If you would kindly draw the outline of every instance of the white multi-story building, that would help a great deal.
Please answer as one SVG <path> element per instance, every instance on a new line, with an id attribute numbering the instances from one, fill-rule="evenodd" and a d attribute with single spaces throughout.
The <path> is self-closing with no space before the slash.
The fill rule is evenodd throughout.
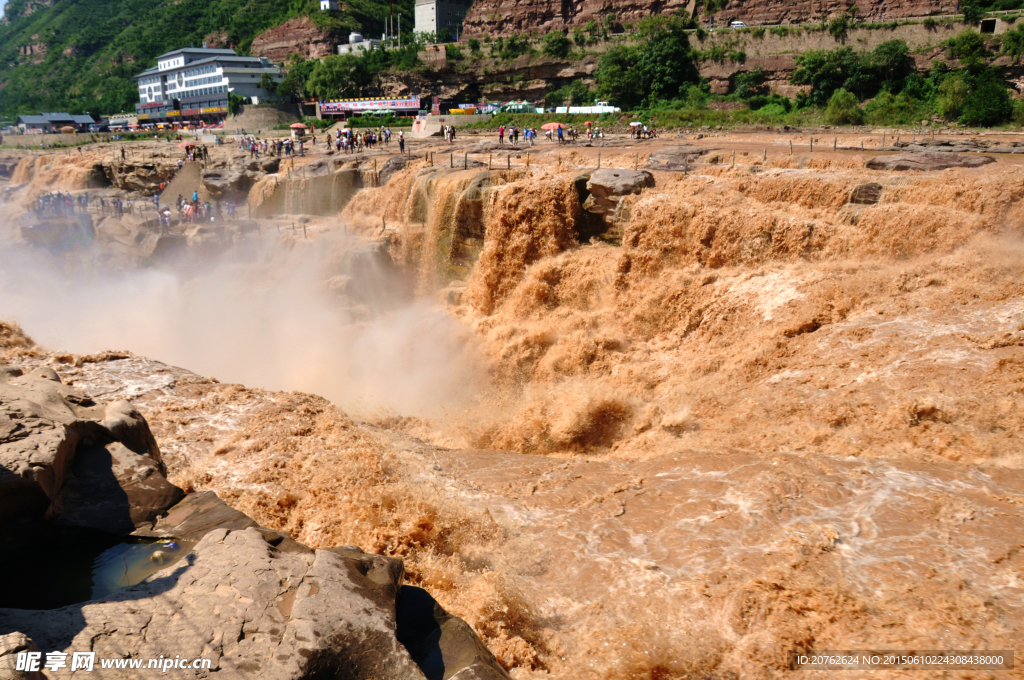
<path id="1" fill-rule="evenodd" d="M 456 40 L 462 33 L 464 19 L 472 4 L 472 0 L 461 2 L 457 0 L 415 0 L 415 25 L 414 29 L 416 33 L 434 34 L 439 36 L 438 40 L 443 43 L 445 34 Z"/>
<path id="2" fill-rule="evenodd" d="M 140 102 L 135 106 L 140 123 L 160 121 L 208 121 L 222 119 L 228 114 L 228 93 L 251 98 L 253 102 L 274 96 L 274 92 L 266 92 L 261 85 L 264 74 L 269 75 L 275 87 L 283 78 L 280 69 L 264 57 L 239 57 L 232 49 L 198 48 L 184 48 L 161 55 L 156 66 L 137 75 Z"/>

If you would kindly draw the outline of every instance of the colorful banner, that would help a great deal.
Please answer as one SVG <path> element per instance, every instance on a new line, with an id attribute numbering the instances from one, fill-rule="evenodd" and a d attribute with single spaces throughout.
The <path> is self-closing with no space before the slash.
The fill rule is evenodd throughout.
<path id="1" fill-rule="evenodd" d="M 349 99 L 320 102 L 321 113 L 337 113 L 345 111 L 355 112 L 382 109 L 387 109 L 403 111 L 419 111 L 420 101 L 418 97 L 410 97 L 403 99 Z"/>

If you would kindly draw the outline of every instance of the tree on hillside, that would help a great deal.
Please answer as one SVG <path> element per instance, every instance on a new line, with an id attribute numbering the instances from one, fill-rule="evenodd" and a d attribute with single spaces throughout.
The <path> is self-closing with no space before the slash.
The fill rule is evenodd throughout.
<path id="1" fill-rule="evenodd" d="M 843 47 L 832 50 L 809 50 L 796 58 L 797 67 L 792 75 L 792 83 L 800 85 L 810 85 L 812 89 L 809 96 L 811 103 L 823 107 L 837 90 L 843 89 L 862 99 L 870 88 L 864 73 L 864 60 L 849 47 Z"/>
<path id="2" fill-rule="evenodd" d="M 892 89 L 894 83 L 908 74 L 910 70 L 908 56 L 910 51 L 905 40 L 897 39 L 884 42 L 877 46 L 870 54 L 869 64 L 884 80 L 888 88 Z"/>
<path id="3" fill-rule="evenodd" d="M 596 80 L 599 94 L 613 103 L 624 108 L 635 108 L 642 105 L 680 97 L 688 84 L 699 82 L 700 78 L 690 58 L 690 49 L 682 18 L 674 16 L 656 16 L 641 20 L 637 26 L 637 33 L 643 42 L 635 47 L 617 47 L 607 52 L 601 58 Z"/>
<path id="4" fill-rule="evenodd" d="M 354 97 L 360 94 L 363 87 L 372 82 L 372 77 L 368 70 L 364 59 L 353 54 L 328 56 L 316 64 L 309 78 L 307 87 L 312 94 L 321 99 L 330 99 L 350 97 Z"/>
<path id="5" fill-rule="evenodd" d="M 969 126 L 982 126 L 987 127 L 1003 123 L 1011 117 L 1013 110 L 1009 95 L 1009 87 L 997 70 L 990 68 L 983 68 L 979 72 L 969 75 L 970 93 L 964 105 L 962 113 L 959 118 L 960 122 Z"/>

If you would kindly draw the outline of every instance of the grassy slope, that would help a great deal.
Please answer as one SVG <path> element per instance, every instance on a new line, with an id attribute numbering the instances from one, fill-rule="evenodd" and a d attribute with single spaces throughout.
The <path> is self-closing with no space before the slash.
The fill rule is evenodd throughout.
<path id="1" fill-rule="evenodd" d="M 10 23 L 0 27 L 0 64 L 5 76 L 0 82 L 0 116 L 8 117 L 47 110 L 67 110 L 71 112 L 108 113 L 131 110 L 137 100 L 132 76 L 155 64 L 155 57 L 167 51 L 191 44 L 198 45 L 213 31 L 226 31 L 230 41 L 246 54 L 255 35 L 292 17 L 309 14 L 318 26 L 344 31 L 361 28 L 372 34 L 380 33 L 389 7 L 385 0 L 356 0 L 346 3 L 346 9 L 329 15 L 320 13 L 318 0 L 179 0 L 56 0 L 52 6 L 21 17 L 26 0 L 10 0 L 7 11 Z M 47 45 L 46 59 L 33 65 L 19 55 L 19 47 L 33 42 Z M 395 8 L 411 26 L 412 0 L 396 0 Z"/>

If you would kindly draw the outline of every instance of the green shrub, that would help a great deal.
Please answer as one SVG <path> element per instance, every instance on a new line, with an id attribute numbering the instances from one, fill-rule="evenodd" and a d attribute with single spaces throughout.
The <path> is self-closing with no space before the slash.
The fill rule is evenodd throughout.
<path id="1" fill-rule="evenodd" d="M 480 52 L 481 48 L 479 39 L 474 38 L 470 38 L 468 41 L 468 46 L 472 53 L 476 54 Z"/>
<path id="2" fill-rule="evenodd" d="M 929 31 L 934 31 L 937 29 L 938 23 L 935 19 L 931 17 L 924 18 L 923 24 L 924 28 Z"/>
<path id="3" fill-rule="evenodd" d="M 752 30 L 752 34 L 754 38 L 759 39 L 763 39 L 766 33 L 766 29 L 762 27 L 757 27 Z"/>
<path id="4" fill-rule="evenodd" d="M 1024 100 L 1017 100 L 1014 104 L 1012 117 L 1015 124 L 1019 126 L 1024 126 Z"/>
<path id="5" fill-rule="evenodd" d="M 586 37 L 583 31 L 578 27 L 573 28 L 573 41 L 576 45 L 581 47 L 586 44 Z"/>
<path id="6" fill-rule="evenodd" d="M 745 71 L 737 73 L 733 78 L 733 92 L 742 99 L 749 99 L 755 96 L 767 94 L 767 88 L 764 84 L 765 77 L 763 72 L 759 67 L 753 71 Z"/>
<path id="7" fill-rule="evenodd" d="M 827 30 L 831 36 L 837 40 L 842 40 L 846 38 L 850 27 L 849 21 L 847 15 L 843 14 L 829 21 Z"/>
<path id="8" fill-rule="evenodd" d="M 841 88 L 834 92 L 828 102 L 825 118 L 828 123 L 834 125 L 859 125 L 864 123 L 865 113 L 858 103 L 857 96 Z"/>
<path id="9" fill-rule="evenodd" d="M 970 87 L 966 80 L 960 75 L 953 75 L 945 78 L 939 86 L 938 106 L 940 114 L 949 120 L 957 120 L 963 113 L 967 100 L 970 95 Z"/>
<path id="10" fill-rule="evenodd" d="M 541 42 L 541 52 L 548 56 L 559 58 L 565 58 L 568 54 L 572 47 L 572 43 L 563 31 L 552 31 L 545 36 Z"/>
<path id="11" fill-rule="evenodd" d="M 970 93 L 959 120 L 966 125 L 987 127 L 1003 123 L 1012 116 L 1013 108 L 1009 95 L 1007 84 L 995 69 L 988 68 L 973 77 Z"/>
<path id="12" fill-rule="evenodd" d="M 958 59 L 964 61 L 970 61 L 977 60 L 985 55 L 986 49 L 984 40 L 980 34 L 975 31 L 968 29 L 964 29 L 955 37 L 948 40 L 944 43 L 950 58 Z"/>
<path id="13" fill-rule="evenodd" d="M 963 2 L 961 10 L 964 18 L 964 23 L 970 25 L 977 25 L 985 15 L 985 11 L 974 2 L 972 1 L 966 1 L 968 2 Z"/>
<path id="14" fill-rule="evenodd" d="M 1002 49 L 1003 53 L 1008 54 L 1016 60 L 1024 53 L 1024 27 L 1019 27 L 1002 35 Z"/>

